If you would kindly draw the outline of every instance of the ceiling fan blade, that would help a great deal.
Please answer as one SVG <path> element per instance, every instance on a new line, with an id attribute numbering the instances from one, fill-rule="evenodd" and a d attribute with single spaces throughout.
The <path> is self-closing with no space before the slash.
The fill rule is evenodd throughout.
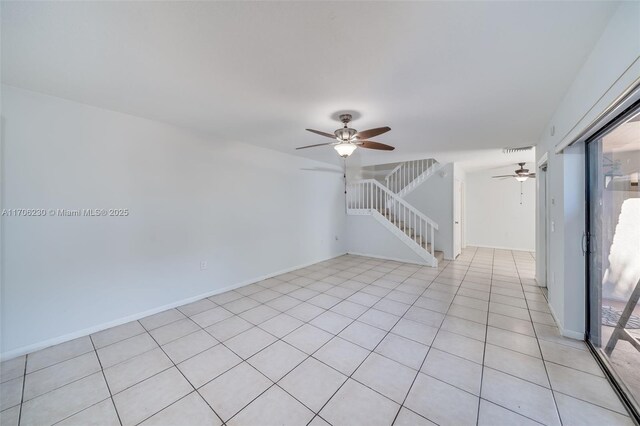
<path id="1" fill-rule="evenodd" d="M 384 127 L 376 128 L 363 131 L 359 132 L 355 135 L 356 138 L 362 140 L 368 139 L 382 134 L 387 132 L 391 130 L 391 128 L 386 126 Z"/>
<path id="2" fill-rule="evenodd" d="M 382 150 L 391 151 L 395 149 L 395 147 L 388 145 L 376 142 L 370 141 L 357 141 L 356 145 L 363 148 L 378 150 Z"/>
<path id="3" fill-rule="evenodd" d="M 321 146 L 333 145 L 336 143 L 323 143 L 321 144 L 317 144 L 306 146 L 294 148 L 297 150 L 309 148 Z"/>
<path id="4" fill-rule="evenodd" d="M 519 175 L 499 175 L 497 176 L 492 176 L 492 178 L 501 178 L 512 177 L 516 177 Z"/>
<path id="5" fill-rule="evenodd" d="M 316 130 L 310 129 L 306 129 L 307 131 L 323 136 L 334 139 L 336 139 L 336 136 L 333 134 L 328 133 Z"/>
<path id="6" fill-rule="evenodd" d="M 534 178 L 536 177 L 536 173 L 531 173 L 527 175 L 529 176 L 527 177 Z"/>

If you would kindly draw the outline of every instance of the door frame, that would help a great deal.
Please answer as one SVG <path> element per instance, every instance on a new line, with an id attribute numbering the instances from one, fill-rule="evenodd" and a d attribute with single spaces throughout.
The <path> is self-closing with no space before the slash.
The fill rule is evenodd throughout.
<path id="1" fill-rule="evenodd" d="M 536 253 L 536 261 L 541 263 L 536 269 L 536 277 L 538 280 L 538 285 L 541 287 L 549 288 L 550 279 L 549 275 L 550 267 L 550 255 L 551 223 L 550 219 L 551 215 L 551 208 L 549 188 L 548 159 L 548 152 L 545 152 L 536 165 L 538 169 L 537 174 L 538 178 L 536 182 L 538 186 L 539 202 L 544 205 L 544 210 L 539 205 L 538 211 L 541 216 L 541 220 L 542 224 L 538 223 L 537 225 L 541 225 L 541 241 L 539 248 L 544 251 L 543 256 L 540 256 L 540 253 Z"/>
<path id="2" fill-rule="evenodd" d="M 463 182 L 459 179 L 454 179 L 453 198 L 453 257 L 454 259 L 461 254 L 463 243 L 462 239 L 463 235 L 462 229 L 463 223 L 462 204 L 463 194 L 462 189 Z"/>
<path id="3" fill-rule="evenodd" d="M 466 233 L 465 229 L 466 225 L 466 214 L 465 209 L 466 211 L 465 201 L 466 197 L 465 188 L 465 181 L 461 179 L 460 202 L 460 219 L 461 223 L 460 230 L 461 235 L 460 239 L 461 243 L 461 249 L 466 249 Z"/>

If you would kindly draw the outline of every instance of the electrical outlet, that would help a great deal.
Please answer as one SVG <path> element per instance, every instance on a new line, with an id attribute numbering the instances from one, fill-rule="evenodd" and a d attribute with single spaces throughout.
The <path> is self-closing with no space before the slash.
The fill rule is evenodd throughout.
<path id="1" fill-rule="evenodd" d="M 553 220 L 551 223 L 551 232 L 555 232 L 555 223 Z"/>
<path id="2" fill-rule="evenodd" d="M 201 261 L 200 264 L 200 270 L 205 270 L 208 268 L 208 264 L 207 261 Z"/>

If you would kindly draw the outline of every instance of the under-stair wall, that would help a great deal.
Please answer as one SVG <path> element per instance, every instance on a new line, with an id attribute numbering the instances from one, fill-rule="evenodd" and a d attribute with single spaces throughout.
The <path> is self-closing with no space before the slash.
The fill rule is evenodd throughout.
<path id="1" fill-rule="evenodd" d="M 409 247 L 389 231 L 377 220 L 373 216 L 367 215 L 347 215 L 347 240 L 348 252 L 352 254 L 357 254 L 424 265 L 426 262 L 421 258 Z"/>

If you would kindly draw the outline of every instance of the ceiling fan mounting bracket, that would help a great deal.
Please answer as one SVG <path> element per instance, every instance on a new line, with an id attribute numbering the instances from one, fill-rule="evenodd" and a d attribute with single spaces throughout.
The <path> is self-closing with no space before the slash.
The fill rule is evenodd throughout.
<path id="1" fill-rule="evenodd" d="M 350 114 L 341 114 L 339 117 L 340 121 L 345 125 L 345 128 L 352 119 L 352 115 Z"/>

